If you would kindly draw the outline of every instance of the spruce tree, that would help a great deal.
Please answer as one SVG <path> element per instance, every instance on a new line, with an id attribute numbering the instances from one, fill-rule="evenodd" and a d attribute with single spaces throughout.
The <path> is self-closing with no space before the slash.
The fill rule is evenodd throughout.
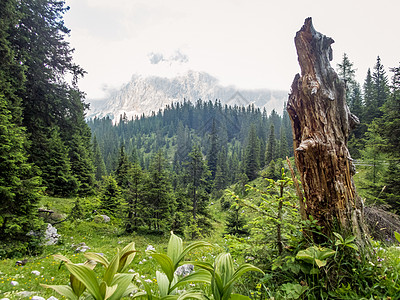
<path id="1" fill-rule="evenodd" d="M 137 229 L 139 225 L 139 221 L 144 213 L 144 174 L 142 169 L 138 163 L 134 163 L 128 171 L 128 182 L 126 194 L 127 207 L 128 213 L 125 227 L 127 232 L 131 232 Z"/>
<path id="2" fill-rule="evenodd" d="M 114 177 L 110 175 L 111 176 L 105 176 L 103 181 L 102 190 L 100 196 L 100 207 L 101 211 L 107 215 L 111 215 L 115 217 L 121 216 L 122 192 L 116 181 Z"/>
<path id="3" fill-rule="evenodd" d="M 69 142 L 69 154 L 71 166 L 72 174 L 79 180 L 78 194 L 82 196 L 89 195 L 93 194 L 94 182 L 94 166 L 92 161 L 92 157 L 91 146 L 90 141 L 87 145 L 87 139 L 82 135 L 78 134 L 74 134 Z"/>
<path id="4" fill-rule="evenodd" d="M 191 205 L 190 213 L 196 226 L 202 230 L 208 229 L 211 225 L 209 219 L 210 217 L 208 209 L 209 201 L 209 180 L 211 173 L 204 159 L 199 146 L 195 145 L 189 155 L 189 159 L 187 163 L 185 163 L 185 177 L 187 196 Z"/>
<path id="5" fill-rule="evenodd" d="M 176 202 L 172 192 L 171 177 L 168 167 L 166 158 L 162 150 L 159 150 L 152 158 L 150 163 L 148 180 L 145 184 L 146 196 L 146 221 L 149 229 L 162 230 L 171 229 L 174 220 L 172 219 L 176 209 Z"/>
<path id="6" fill-rule="evenodd" d="M 128 188 L 129 180 L 128 175 L 130 170 L 132 166 L 132 164 L 129 160 L 125 152 L 125 147 L 121 145 L 119 157 L 117 165 L 117 168 L 115 172 L 115 178 L 119 186 L 124 190 Z"/>
<path id="7" fill-rule="evenodd" d="M 10 32 L 16 25 L 20 16 L 17 11 L 18 1 L 6 0 L 0 2 L 0 200 L 0 247 L 5 255 L 15 255 L 22 254 L 27 250 L 33 250 L 32 235 L 27 235 L 31 230 L 35 231 L 41 228 L 37 213 L 38 204 L 40 199 L 39 193 L 41 182 L 36 169 L 33 164 L 29 163 L 27 154 L 28 142 L 25 130 L 21 125 L 22 119 L 21 99 L 18 94 L 23 91 L 25 79 L 24 74 L 24 68 L 15 57 L 15 53 L 10 40 Z"/>
<path id="8" fill-rule="evenodd" d="M 400 134 L 400 65 L 399 67 L 391 68 L 390 70 L 393 74 L 390 89 L 391 87 L 391 93 L 389 98 L 383 108 L 383 117 L 378 122 L 378 131 L 384 141 L 383 149 L 390 157 L 388 169 L 384 176 L 384 181 L 386 188 L 382 194 L 382 196 L 392 207 L 398 211 L 400 208 Z"/>
<path id="9" fill-rule="evenodd" d="M 33 0 L 17 1 L 16 6 L 19 13 L 18 23 L 9 29 L 11 47 L 15 52 L 16 60 L 23 63 L 26 80 L 23 88 L 17 93 L 22 100 L 23 114 L 23 124 L 27 129 L 31 143 L 29 151 L 31 161 L 41 167 L 47 165 L 42 156 L 40 152 L 50 150 L 42 147 L 51 143 L 42 143 L 48 129 L 54 127 L 61 128 L 60 133 L 61 140 L 70 150 L 71 169 L 74 176 L 78 178 L 82 185 L 80 190 L 81 194 L 91 193 L 92 183 L 88 173 L 94 171 L 90 161 L 92 156 L 90 143 L 91 135 L 84 118 L 84 111 L 89 107 L 84 102 L 84 94 L 77 89 L 77 81 L 84 73 L 83 69 L 74 63 L 72 59 L 73 50 L 65 39 L 69 33 L 69 29 L 64 26 L 63 16 L 69 8 L 65 6 L 65 1 L 47 0 L 41 1 Z M 82 166 L 89 167 L 83 170 Z M 76 166 L 78 161 L 81 166 Z"/>
<path id="10" fill-rule="evenodd" d="M 103 157 L 101 152 L 100 147 L 97 141 L 96 135 L 94 135 L 93 140 L 93 162 L 95 169 L 95 178 L 97 181 L 101 181 L 102 177 L 106 175 L 106 169 Z"/>
<path id="11" fill-rule="evenodd" d="M 218 141 L 218 137 L 215 119 L 212 120 L 212 125 L 211 132 L 209 136 L 209 149 L 207 154 L 207 158 L 209 169 L 211 172 L 211 178 L 214 180 L 217 170 L 219 146 Z"/>
<path id="12" fill-rule="evenodd" d="M 385 103 L 387 101 L 388 95 L 388 79 L 383 65 L 382 65 L 380 57 L 378 55 L 376 64 L 374 68 L 374 73 L 373 71 L 372 76 L 374 91 L 374 95 L 376 106 L 379 110 L 375 112 L 375 117 L 379 117 L 382 116 L 381 108 Z"/>
<path id="13" fill-rule="evenodd" d="M 271 123 L 269 136 L 268 138 L 266 150 L 265 155 L 265 161 L 266 165 L 269 165 L 269 163 L 277 158 L 277 145 L 275 135 L 275 126 L 272 124 Z"/>
<path id="14" fill-rule="evenodd" d="M 0 240 L 7 243 L 11 241 L 29 242 L 31 237 L 26 236 L 30 230 L 39 230 L 39 224 L 37 213 L 38 204 L 40 199 L 39 193 L 40 187 L 40 179 L 37 174 L 33 165 L 28 163 L 25 149 L 27 144 L 27 140 L 25 134 L 24 129 L 17 125 L 12 123 L 12 119 L 11 112 L 8 108 L 7 101 L 0 92 L 0 200 Z"/>
<path id="15" fill-rule="evenodd" d="M 287 139 L 286 134 L 286 129 L 284 124 L 282 124 L 280 130 L 280 135 L 279 146 L 278 157 L 284 159 L 289 155 Z"/>
<path id="16" fill-rule="evenodd" d="M 374 89 L 372 78 L 371 71 L 372 70 L 368 69 L 366 78 L 364 82 L 363 88 L 364 92 L 364 102 L 365 108 L 363 112 L 362 120 L 363 120 L 365 124 L 367 124 L 371 123 L 375 116 L 375 112 L 378 108 L 375 100 Z"/>
<path id="17" fill-rule="evenodd" d="M 42 171 L 42 177 L 46 188 L 46 192 L 50 195 L 66 197 L 75 195 L 78 191 L 79 185 L 78 179 L 72 175 L 72 171 L 67 148 L 61 139 L 58 128 L 53 127 L 49 129 L 48 135 L 43 137 L 43 145 L 47 151 L 42 151 L 41 156 L 42 159 L 37 162 L 43 164 L 39 166 Z"/>
<path id="18" fill-rule="evenodd" d="M 259 160 L 259 145 L 257 141 L 256 129 L 253 123 L 250 128 L 249 135 L 247 143 L 245 150 L 245 163 L 244 161 L 245 172 L 249 180 L 253 180 L 258 177 L 259 165 L 260 165 Z"/>
<path id="19" fill-rule="evenodd" d="M 352 92 L 352 89 L 355 83 L 355 78 L 354 80 L 355 75 L 355 71 L 353 68 L 353 64 L 349 59 L 346 53 L 343 54 L 342 62 L 337 65 L 338 69 L 338 75 L 340 79 L 344 81 L 346 90 L 346 99 L 349 106 L 351 102 L 348 100 L 350 100 L 349 96 Z"/>

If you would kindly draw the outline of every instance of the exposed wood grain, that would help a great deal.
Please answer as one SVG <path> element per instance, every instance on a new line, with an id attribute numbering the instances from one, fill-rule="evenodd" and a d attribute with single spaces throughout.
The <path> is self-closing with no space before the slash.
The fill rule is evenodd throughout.
<path id="1" fill-rule="evenodd" d="M 350 131 L 358 121 L 357 117 L 351 114 L 347 105 L 344 84 L 330 65 L 332 58 L 332 47 L 333 39 L 325 36 L 314 29 L 311 18 L 307 18 L 301 30 L 296 33 L 295 41 L 301 73 L 296 75 L 292 84 L 292 90 L 287 104 L 287 108 L 292 124 L 296 164 L 301 176 L 306 204 L 306 216 L 313 216 L 323 227 L 324 234 L 331 237 L 332 231 L 340 231 L 355 235 L 362 245 L 365 241 L 366 231 L 363 219 L 363 204 L 357 193 L 353 182 L 354 168 L 347 146 L 347 142 Z"/>

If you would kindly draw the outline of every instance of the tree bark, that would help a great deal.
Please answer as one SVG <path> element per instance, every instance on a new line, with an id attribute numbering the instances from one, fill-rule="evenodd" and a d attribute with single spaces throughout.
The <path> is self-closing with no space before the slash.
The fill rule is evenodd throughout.
<path id="1" fill-rule="evenodd" d="M 300 173 L 306 201 L 306 215 L 314 217 L 323 228 L 323 233 L 328 237 L 332 236 L 333 231 L 356 236 L 360 245 L 364 245 L 367 239 L 366 229 L 363 219 L 363 203 L 356 191 L 352 177 L 355 173 L 355 169 L 347 147 L 347 142 L 350 131 L 359 121 L 355 115 L 351 114 L 346 103 L 345 85 L 330 65 L 332 58 L 332 51 L 331 44 L 335 41 L 316 31 L 313 26 L 311 18 L 307 18 L 301 30 L 296 33 L 295 42 L 302 75 L 297 74 L 294 79 L 288 101 L 287 108 L 292 124 L 296 165 Z M 314 236 L 317 242 L 322 242 L 324 238 Z"/>

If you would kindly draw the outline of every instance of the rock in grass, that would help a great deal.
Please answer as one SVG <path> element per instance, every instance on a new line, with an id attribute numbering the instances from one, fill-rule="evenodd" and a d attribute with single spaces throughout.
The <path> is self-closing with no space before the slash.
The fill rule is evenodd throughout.
<path id="1" fill-rule="evenodd" d="M 17 297 L 24 298 L 32 297 L 35 293 L 36 295 L 36 292 L 28 291 L 20 291 L 22 292 L 18 292 L 16 295 Z"/>

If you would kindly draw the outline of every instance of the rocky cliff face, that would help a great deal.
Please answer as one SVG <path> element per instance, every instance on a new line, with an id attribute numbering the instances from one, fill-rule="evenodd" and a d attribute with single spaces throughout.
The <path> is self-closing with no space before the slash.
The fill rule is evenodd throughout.
<path id="1" fill-rule="evenodd" d="M 287 91 L 259 90 L 241 90 L 231 86 L 225 87 L 220 85 L 217 79 L 206 73 L 190 71 L 183 76 L 171 78 L 133 76 L 130 82 L 125 85 L 106 100 L 98 103 L 94 102 L 91 105 L 91 109 L 86 116 L 89 118 L 98 117 L 100 118 L 108 116 L 112 119 L 118 121 L 120 116 L 126 113 L 128 119 L 144 114 L 149 115 L 154 111 L 156 112 L 173 102 L 180 102 L 184 100 L 195 102 L 199 99 L 205 101 L 212 100 L 210 101 L 220 100 L 222 104 L 244 106 L 254 103 L 256 107 L 266 108 L 269 113 L 274 108 L 280 113 L 283 108 L 283 102 L 287 100 Z"/>

